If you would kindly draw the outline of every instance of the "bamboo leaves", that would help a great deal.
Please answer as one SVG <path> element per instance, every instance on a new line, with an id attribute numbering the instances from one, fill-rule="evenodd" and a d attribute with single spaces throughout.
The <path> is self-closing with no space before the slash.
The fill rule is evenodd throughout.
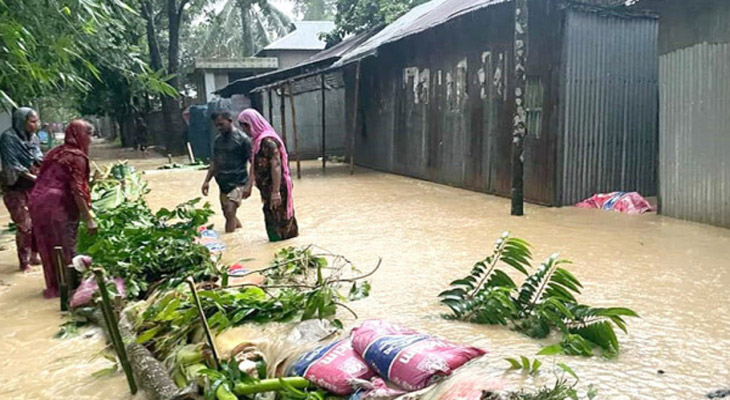
<path id="1" fill-rule="evenodd" d="M 540 354 L 562 354 L 591 356 L 595 347 L 600 348 L 606 358 L 618 355 L 619 345 L 614 326 L 627 333 L 625 317 L 639 317 L 634 311 L 626 308 L 594 308 L 578 303 L 576 296 L 581 293 L 582 285 L 578 279 L 564 267 L 571 263 L 555 254 L 542 263 L 535 273 L 529 274 L 531 256 L 530 245 L 523 240 L 514 238 L 506 233 L 498 239 L 492 252 L 487 258 L 475 264 L 468 276 L 451 282 L 450 287 L 439 294 L 440 302 L 452 311 L 444 318 L 491 325 L 511 325 L 515 330 L 534 338 L 546 338 L 554 328 L 564 334 L 561 343 L 545 347 Z M 519 288 L 510 276 L 500 268 L 505 266 L 527 276 Z"/>

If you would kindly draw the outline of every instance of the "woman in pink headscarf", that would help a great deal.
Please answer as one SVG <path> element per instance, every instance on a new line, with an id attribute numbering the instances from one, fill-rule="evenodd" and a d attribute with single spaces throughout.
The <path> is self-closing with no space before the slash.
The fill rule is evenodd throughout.
<path id="1" fill-rule="evenodd" d="M 271 242 L 286 240 L 298 236 L 298 227 L 294 212 L 292 194 L 292 181 L 288 163 L 288 155 L 285 147 L 281 139 L 270 124 L 255 109 L 246 109 L 238 117 L 238 121 L 243 130 L 253 140 L 253 145 L 250 180 L 244 190 L 244 197 L 250 196 L 253 181 L 259 190 L 264 204 L 263 209 L 268 237 Z"/>

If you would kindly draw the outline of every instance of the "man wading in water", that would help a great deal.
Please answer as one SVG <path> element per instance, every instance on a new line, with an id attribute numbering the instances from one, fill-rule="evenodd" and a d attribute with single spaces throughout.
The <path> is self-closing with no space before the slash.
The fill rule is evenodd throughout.
<path id="1" fill-rule="evenodd" d="M 232 115 L 228 110 L 212 113 L 212 119 L 220 133 L 214 141 L 213 158 L 209 170 L 202 187 L 203 196 L 208 196 L 210 180 L 214 177 L 220 189 L 220 199 L 223 213 L 226 220 L 226 232 L 231 233 L 242 226 L 236 215 L 237 210 L 243 198 L 244 188 L 248 181 L 248 164 L 252 149 L 251 140 L 244 134 L 233 126 Z"/>

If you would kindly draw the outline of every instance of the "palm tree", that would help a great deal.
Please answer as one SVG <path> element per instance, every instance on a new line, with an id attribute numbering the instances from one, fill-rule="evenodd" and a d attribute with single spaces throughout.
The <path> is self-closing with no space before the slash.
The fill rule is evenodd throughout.
<path id="1" fill-rule="evenodd" d="M 213 58 L 218 57 L 232 58 L 249 57 L 273 41 L 289 33 L 293 28 L 292 20 L 284 13 L 271 4 L 268 0 L 227 0 L 222 10 L 207 23 L 201 27 L 200 36 L 202 40 L 197 53 L 199 57 Z"/>

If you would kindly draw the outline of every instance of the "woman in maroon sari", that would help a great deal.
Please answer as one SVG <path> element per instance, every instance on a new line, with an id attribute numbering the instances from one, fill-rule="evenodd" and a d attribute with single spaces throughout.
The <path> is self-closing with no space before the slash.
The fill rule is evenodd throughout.
<path id="1" fill-rule="evenodd" d="M 82 120 L 75 120 L 70 123 L 65 132 L 65 144 L 54 149 L 47 154 L 30 197 L 30 207 L 31 219 L 35 221 L 33 228 L 33 233 L 42 261 L 46 286 L 44 297 L 49 298 L 58 297 L 58 284 L 53 258 L 54 247 L 61 245 L 66 263 L 70 262 L 74 254 L 79 220 L 83 219 L 90 233 L 95 233 L 97 228 L 90 211 L 89 166 L 90 125 Z"/>

